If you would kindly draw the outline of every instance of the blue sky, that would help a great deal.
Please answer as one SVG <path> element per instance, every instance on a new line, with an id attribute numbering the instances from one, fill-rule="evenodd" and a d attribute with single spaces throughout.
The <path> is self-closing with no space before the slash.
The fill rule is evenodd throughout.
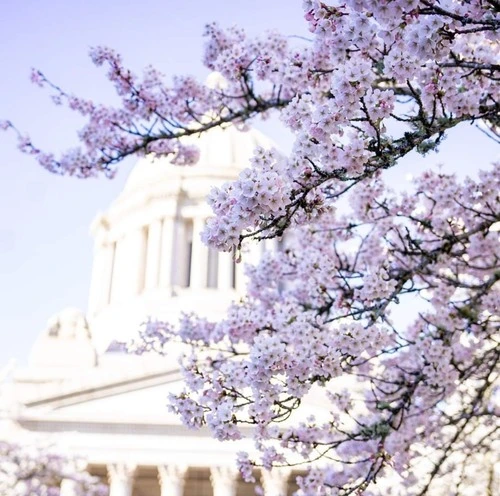
<path id="1" fill-rule="evenodd" d="M 9 118 L 21 129 L 29 132 L 35 143 L 44 149 L 54 151 L 62 150 L 76 143 L 75 132 L 81 121 L 64 108 L 53 106 L 47 93 L 29 82 L 30 67 L 39 68 L 52 80 L 70 92 L 105 102 L 114 95 L 101 70 L 95 68 L 87 57 L 88 47 L 98 45 L 112 46 L 122 53 L 127 64 L 138 72 L 148 63 L 159 67 L 169 78 L 175 74 L 191 74 L 204 79 L 208 73 L 201 63 L 204 24 L 216 20 L 223 26 L 244 25 L 254 35 L 266 29 L 277 28 L 292 35 L 303 32 L 301 2 L 252 0 L 254 1 L 200 0 L 144 0 L 140 2 L 85 0 L 24 0 L 3 0 L 0 18 L 0 63 L 3 75 L 0 81 L 0 119 Z M 17 150 L 13 135 L 0 132 L 0 367 L 12 356 L 24 365 L 32 343 L 54 313 L 68 306 L 86 309 L 92 257 L 92 241 L 87 231 L 96 212 L 105 209 L 121 190 L 133 162 L 126 164 L 114 180 L 81 180 L 51 175 Z M 279 133 L 271 131 L 279 142 Z"/>
<path id="2" fill-rule="evenodd" d="M 256 34 L 266 29 L 277 28 L 287 34 L 305 34 L 300 0 L 205 1 L 201 0 L 145 0 L 138 2 L 87 0 L 23 0 L 3 0 L 0 21 L 0 65 L 3 75 L 0 81 L 0 119 L 9 118 L 21 129 L 28 131 L 36 144 L 46 150 L 59 151 L 75 144 L 80 119 L 62 108 L 53 106 L 47 93 L 29 82 L 30 67 L 39 68 L 52 80 L 70 92 L 104 102 L 112 98 L 113 93 L 101 70 L 94 67 L 87 56 L 89 46 L 104 44 L 115 48 L 122 53 L 127 64 L 137 72 L 148 63 L 157 66 L 168 76 L 188 73 L 204 79 L 208 73 L 201 65 L 203 24 L 215 20 L 225 27 L 234 24 L 246 27 L 250 33 Z M 87 230 L 96 212 L 106 208 L 121 190 L 133 161 L 127 163 L 113 181 L 103 179 L 81 180 L 51 175 L 26 156 L 17 151 L 14 136 L 0 132 L 0 368 L 11 356 L 24 365 L 32 343 L 54 313 L 68 306 L 86 309 L 92 259 L 92 241 Z M 455 169 L 470 173 L 496 153 L 492 142 L 470 128 L 462 128 L 444 144 L 442 156 L 432 156 L 431 162 L 447 161 Z M 285 149 L 289 140 L 272 122 L 260 127 Z"/>

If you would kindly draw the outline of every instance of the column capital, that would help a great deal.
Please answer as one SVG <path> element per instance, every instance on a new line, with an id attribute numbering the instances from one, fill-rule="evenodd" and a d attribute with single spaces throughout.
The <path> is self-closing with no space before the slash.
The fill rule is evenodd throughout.
<path id="1" fill-rule="evenodd" d="M 183 465 L 173 464 L 166 465 L 161 465 L 157 467 L 158 471 L 158 478 L 161 488 L 161 496 L 182 496 L 185 482 L 185 475 L 187 471 L 187 467 Z"/>
<path id="2" fill-rule="evenodd" d="M 158 476 L 160 481 L 167 478 L 170 479 L 184 479 L 185 475 L 187 471 L 187 466 L 180 464 L 165 464 L 157 466 L 158 472 Z"/>
<path id="3" fill-rule="evenodd" d="M 236 494 L 237 482 L 239 473 L 237 469 L 231 466 L 214 466 L 209 468 L 211 473 L 210 478 L 215 496 L 235 496 Z"/>
<path id="4" fill-rule="evenodd" d="M 261 480 L 263 485 L 264 491 L 265 496 L 286 496 L 287 491 L 288 480 L 292 470 L 286 467 L 281 468 L 276 467 L 271 470 L 272 471 L 264 470 L 261 473 Z"/>
<path id="5" fill-rule="evenodd" d="M 195 217 L 193 221 L 192 246 L 191 263 L 190 287 L 195 290 L 200 289 L 205 289 L 207 286 L 207 275 L 208 253 L 208 247 L 201 241 L 201 233 L 205 226 L 207 220 L 203 217 Z"/>
<path id="6" fill-rule="evenodd" d="M 176 238 L 181 237 L 181 228 L 177 225 L 174 218 L 170 216 L 159 221 L 160 229 L 158 272 L 159 277 L 158 282 L 160 288 L 169 288 L 177 282 L 176 268 L 174 268 L 173 259 L 178 264 L 181 259 L 179 251 L 185 249 L 184 244 L 181 248 L 181 240 Z"/>
<path id="7" fill-rule="evenodd" d="M 125 483 L 129 483 L 133 478 L 137 468 L 136 464 L 124 463 L 115 463 L 107 465 L 108 473 L 108 477 L 110 485 L 118 483 L 124 484 Z"/>

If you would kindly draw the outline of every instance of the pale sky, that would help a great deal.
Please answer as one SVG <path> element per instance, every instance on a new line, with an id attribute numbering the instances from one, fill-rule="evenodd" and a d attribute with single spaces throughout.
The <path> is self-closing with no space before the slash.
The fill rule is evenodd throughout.
<path id="1" fill-rule="evenodd" d="M 2 0 L 0 20 L 0 119 L 11 119 L 20 129 L 28 131 L 36 144 L 45 150 L 59 151 L 75 144 L 76 131 L 81 121 L 69 111 L 53 105 L 45 91 L 29 82 L 30 67 L 39 68 L 52 80 L 70 92 L 105 102 L 114 94 L 101 69 L 94 67 L 87 56 L 88 47 L 107 44 L 122 53 L 125 61 L 138 73 L 147 63 L 159 67 L 169 79 L 176 74 L 192 74 L 204 80 L 208 72 L 201 64 L 204 24 L 217 20 L 222 26 L 244 25 L 251 34 L 276 28 L 290 34 L 303 33 L 301 1 L 277 0 L 228 1 L 224 0 L 146 0 L 138 1 L 100 0 Z M 25 364 L 32 343 L 54 313 L 68 306 L 86 309 L 92 257 L 92 243 L 87 229 L 97 211 L 105 209 L 121 190 L 133 161 L 112 181 L 104 179 L 86 181 L 51 175 L 17 150 L 14 135 L 1 132 L 0 141 L 0 369 L 11 356 Z"/>
<path id="2" fill-rule="evenodd" d="M 253 35 L 271 27 L 291 35 L 305 33 L 300 0 L 183 0 L 175 2 L 171 0 L 120 1 L 116 0 L 2 0 L 0 20 L 0 64 L 3 76 L 0 80 L 0 119 L 10 119 L 21 129 L 29 132 L 35 144 L 48 151 L 62 150 L 76 144 L 75 133 L 81 121 L 70 112 L 52 105 L 47 93 L 29 82 L 30 67 L 39 68 L 52 80 L 70 92 L 105 102 L 113 95 L 101 69 L 94 68 L 87 56 L 88 47 L 105 44 L 121 52 L 126 63 L 138 72 L 147 64 L 154 64 L 169 77 L 188 73 L 204 79 L 208 73 L 201 63 L 203 25 L 214 20 L 226 27 L 235 24 L 246 27 Z M 17 150 L 14 135 L 0 132 L 0 369 L 12 356 L 21 365 L 25 365 L 31 345 L 53 314 L 69 306 L 86 309 L 92 259 L 92 241 L 87 231 L 97 211 L 106 209 L 122 188 L 133 161 L 129 162 L 114 180 L 81 180 L 51 175 Z M 446 161 L 462 171 L 474 171 L 482 162 L 495 156 L 496 151 L 493 143 L 469 127 L 459 131 L 444 144 L 442 156 L 429 158 L 431 163 Z M 285 149 L 289 141 L 275 124 L 268 123 L 259 127 Z M 414 172 L 414 162 L 407 161 L 408 166 L 401 173 Z"/>

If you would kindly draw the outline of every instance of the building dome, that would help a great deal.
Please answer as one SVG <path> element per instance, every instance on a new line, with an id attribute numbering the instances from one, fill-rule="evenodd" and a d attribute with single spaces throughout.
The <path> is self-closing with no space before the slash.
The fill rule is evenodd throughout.
<path id="1" fill-rule="evenodd" d="M 168 157 L 156 158 L 150 155 L 139 160 L 131 172 L 124 188 L 122 195 L 136 191 L 145 191 L 161 183 L 171 181 L 173 177 L 216 176 L 224 175 L 234 176 L 245 167 L 249 165 L 250 160 L 256 147 L 270 148 L 274 146 L 273 142 L 259 131 L 251 128 L 243 131 L 238 129 L 233 125 L 228 125 L 223 128 L 215 128 L 199 136 L 193 136 L 185 139 L 184 142 L 195 146 L 199 149 L 199 160 L 195 166 L 180 166 L 172 165 Z"/>
<path id="2" fill-rule="evenodd" d="M 248 166 L 255 146 L 271 147 L 272 143 L 256 131 L 240 132 L 234 127 L 228 126 L 191 140 L 200 147 L 200 164 L 193 167 L 174 166 L 166 159 L 142 158 L 133 170 L 123 191 L 107 210 L 96 217 L 90 228 L 95 242 L 88 313 L 68 307 L 50 318 L 35 344 L 28 369 L 14 374 L 11 382 L 0 387 L 2 399 L 8 398 L 8 408 L 0 409 L 0 433 L 18 440 L 23 432 L 27 433 L 26 444 L 31 444 L 43 434 L 52 432 L 70 457 L 86 458 L 91 475 L 108 476 L 111 496 L 214 494 L 218 496 L 251 493 L 251 488 L 240 480 L 234 466 L 235 452 L 252 450 L 251 440 L 245 439 L 223 444 L 209 437 L 207 429 L 193 432 L 180 425 L 180 419 L 166 408 L 167 396 L 181 392 L 184 386 L 177 359 L 182 349 L 170 342 L 167 356 L 121 354 L 121 348 L 109 349 L 110 342 L 124 342 L 136 337 L 140 324 L 150 316 L 176 324 L 182 312 L 195 312 L 212 320 L 222 319 L 229 304 L 244 291 L 243 263 L 237 265 L 231 253 L 221 253 L 202 244 L 199 234 L 212 212 L 204 199 L 211 188 L 236 179 L 241 170 Z M 286 486 L 288 472 L 282 472 L 274 479 L 268 474 L 262 484 L 269 495 L 288 494 Z M 61 495 L 74 495 L 74 488 L 66 478 L 61 485 Z M 224 84 L 213 75 L 213 84 Z"/>
<path id="3" fill-rule="evenodd" d="M 221 253 L 201 243 L 200 234 L 212 212 L 206 201 L 206 197 L 212 188 L 236 179 L 241 171 L 249 165 L 256 147 L 270 148 L 274 146 L 271 140 L 255 129 L 241 131 L 229 124 L 223 128 L 214 128 L 199 136 L 188 137 L 185 141 L 199 148 L 199 162 L 194 166 L 174 166 L 168 157 L 156 158 L 151 155 L 141 158 L 132 171 L 122 192 L 106 212 L 97 216 L 91 228 L 95 241 L 95 254 L 88 315 L 92 330 L 92 337 L 99 350 L 105 350 L 111 341 L 121 341 L 136 335 L 141 323 L 149 317 L 176 322 L 181 312 L 196 309 L 197 313 L 209 318 L 221 318 L 229 304 L 244 288 L 244 274 L 242 264 L 236 264 L 230 253 Z"/>

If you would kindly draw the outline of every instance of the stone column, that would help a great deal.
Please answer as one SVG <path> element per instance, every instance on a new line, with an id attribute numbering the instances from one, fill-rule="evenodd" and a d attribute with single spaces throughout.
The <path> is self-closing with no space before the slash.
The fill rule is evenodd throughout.
<path id="1" fill-rule="evenodd" d="M 261 242 L 263 245 L 263 251 L 266 252 L 274 252 L 278 251 L 278 242 L 277 238 L 273 238 L 269 239 L 266 239 Z"/>
<path id="2" fill-rule="evenodd" d="M 110 243 L 96 242 L 94 253 L 89 300 L 89 314 L 93 315 L 109 303 L 111 283 L 114 260 L 114 243 Z"/>
<path id="3" fill-rule="evenodd" d="M 125 276 L 126 254 L 125 250 L 126 248 L 125 243 L 126 241 L 124 237 L 121 237 L 114 242 L 114 260 L 111 280 L 110 301 L 111 303 L 115 303 L 122 298 L 126 280 Z"/>
<path id="4" fill-rule="evenodd" d="M 219 266 L 220 258 L 218 250 L 212 247 L 208 247 L 208 252 L 207 274 L 206 283 L 206 287 L 214 289 L 219 288 Z"/>
<path id="5" fill-rule="evenodd" d="M 243 262 L 250 264 L 255 265 L 261 260 L 263 251 L 263 245 L 254 240 L 249 240 L 245 245 L 244 251 L 242 255 L 243 259 Z"/>
<path id="6" fill-rule="evenodd" d="M 175 224 L 173 218 L 165 218 L 162 223 L 161 242 L 161 248 L 159 270 L 159 275 L 160 287 L 164 288 L 172 286 L 175 280 L 173 272 L 174 243 L 178 241 L 174 237 L 174 232 Z"/>
<path id="7" fill-rule="evenodd" d="M 240 262 L 235 264 L 235 269 L 234 267 L 235 272 L 236 282 L 236 288 L 235 288 L 238 293 L 244 293 L 246 287 L 247 281 L 247 277 L 246 277 L 244 269 L 245 265 L 243 262 Z"/>
<path id="8" fill-rule="evenodd" d="M 145 289 L 153 289 L 158 287 L 160 274 L 160 266 L 162 243 L 162 223 L 160 219 L 157 219 L 150 224 L 148 228 L 148 237 L 146 258 L 145 265 Z"/>
<path id="9" fill-rule="evenodd" d="M 148 232 L 146 227 L 138 227 L 128 235 L 126 262 L 127 264 L 127 271 L 129 271 L 129 279 L 130 283 L 128 295 L 133 296 L 139 294 L 143 291 L 145 284 L 145 263 L 147 254 Z"/>
<path id="10" fill-rule="evenodd" d="M 128 464 L 112 464 L 108 466 L 108 475 L 110 486 L 109 496 L 132 496 L 133 483 L 136 466 Z"/>
<path id="11" fill-rule="evenodd" d="M 215 467 L 211 467 L 211 475 L 210 477 L 213 489 L 214 496 L 235 496 L 237 487 L 238 473 L 237 469 L 233 467 L 223 466 L 219 466 Z"/>
<path id="12" fill-rule="evenodd" d="M 170 268 L 171 274 L 170 276 L 172 285 L 177 286 L 184 287 L 189 278 L 188 269 L 188 257 L 189 259 L 188 248 L 189 238 L 190 234 L 187 223 L 183 218 L 176 218 L 173 222 L 173 238 L 171 242 L 172 250 L 172 262 Z M 169 271 L 167 260 L 162 258 L 162 273 L 165 267 L 165 272 Z M 165 223 L 164 228 L 164 233 L 167 232 Z M 162 240 L 166 240 L 166 234 L 165 233 Z"/>
<path id="13" fill-rule="evenodd" d="M 232 289 L 232 252 L 219 252 L 218 267 L 218 289 L 225 291 Z"/>
<path id="14" fill-rule="evenodd" d="M 75 481 L 71 479 L 64 479 L 61 481 L 60 490 L 60 496 L 77 496 L 80 494 L 79 493 L 76 481 Z"/>
<path id="15" fill-rule="evenodd" d="M 287 487 L 288 481 L 290 474 L 290 470 L 285 468 L 275 468 L 270 471 L 263 470 L 261 474 L 261 480 L 263 485 L 264 491 L 265 496 L 287 496 Z"/>
<path id="16" fill-rule="evenodd" d="M 116 248 L 115 263 L 112 300 L 115 302 L 120 302 L 138 294 L 142 289 L 144 281 L 144 273 L 142 270 L 146 252 L 146 234 L 144 228 L 140 227 L 126 233 L 125 236 L 118 240 Z"/>
<path id="17" fill-rule="evenodd" d="M 161 489 L 161 496 L 183 496 L 183 492 L 185 481 L 185 476 L 187 469 L 185 466 L 173 465 L 163 465 L 158 467 L 158 477 Z"/>
<path id="18" fill-rule="evenodd" d="M 200 234 L 204 228 L 205 224 L 205 220 L 202 218 L 195 218 L 193 224 L 192 258 L 191 267 L 191 285 L 192 289 L 199 289 L 206 288 L 207 284 L 208 247 L 201 241 Z"/>

